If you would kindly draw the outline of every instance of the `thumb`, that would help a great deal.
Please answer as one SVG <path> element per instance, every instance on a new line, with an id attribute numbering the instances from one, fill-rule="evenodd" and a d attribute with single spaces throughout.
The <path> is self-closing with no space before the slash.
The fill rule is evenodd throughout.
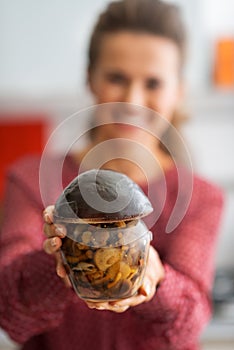
<path id="1" fill-rule="evenodd" d="M 139 292 L 140 294 L 145 296 L 147 297 L 151 295 L 152 293 L 153 286 L 151 281 L 150 279 L 146 277 L 143 282 L 142 286 L 140 287 Z"/>

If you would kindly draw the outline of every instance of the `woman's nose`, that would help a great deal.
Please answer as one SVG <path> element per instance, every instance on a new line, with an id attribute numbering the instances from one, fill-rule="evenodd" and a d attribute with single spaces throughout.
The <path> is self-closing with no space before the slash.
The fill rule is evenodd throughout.
<path id="1" fill-rule="evenodd" d="M 126 89 L 124 97 L 124 102 L 145 106 L 146 104 L 146 100 L 144 91 L 142 87 L 137 84 L 130 84 Z"/>

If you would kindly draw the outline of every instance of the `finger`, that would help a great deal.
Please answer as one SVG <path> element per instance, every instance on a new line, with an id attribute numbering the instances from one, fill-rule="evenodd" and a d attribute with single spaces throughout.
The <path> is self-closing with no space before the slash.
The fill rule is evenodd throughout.
<path id="1" fill-rule="evenodd" d="M 49 254 L 53 254 L 58 251 L 59 248 L 61 247 L 62 243 L 61 239 L 58 237 L 54 237 L 52 238 L 46 239 L 43 244 L 43 247 L 46 253 Z"/>
<path id="2" fill-rule="evenodd" d="M 49 205 L 51 206 L 47 206 L 43 212 L 43 217 L 45 222 L 49 224 L 52 224 L 53 223 L 53 219 L 54 205 Z"/>
<path id="3" fill-rule="evenodd" d="M 94 302 L 86 301 L 87 306 L 91 309 L 104 310 L 109 310 L 108 305 L 108 303 L 102 303 Z"/>
<path id="4" fill-rule="evenodd" d="M 66 278 L 67 274 L 65 267 L 64 268 L 63 264 L 59 263 L 57 263 L 56 269 L 57 275 L 61 278 Z"/>
<path id="5" fill-rule="evenodd" d="M 72 285 L 68 276 L 66 272 L 66 269 L 60 264 L 58 264 L 56 268 L 57 275 L 61 278 L 67 287 L 72 287 Z"/>
<path id="6" fill-rule="evenodd" d="M 55 230 L 55 226 L 52 224 L 45 223 L 43 227 L 44 234 L 49 238 L 52 237 L 56 236 Z"/>
<path id="7" fill-rule="evenodd" d="M 71 287 L 72 285 L 69 278 L 67 273 L 68 273 L 62 259 L 61 252 L 62 251 L 59 251 L 55 253 L 55 257 L 57 262 L 56 266 L 56 270 L 57 274 L 63 281 L 67 287 Z"/>
<path id="8" fill-rule="evenodd" d="M 109 305 L 109 309 L 107 310 L 112 311 L 118 313 L 122 313 L 128 310 L 129 309 L 129 305 L 124 306 L 114 305 L 116 306 Z"/>
<path id="9" fill-rule="evenodd" d="M 63 277 L 63 280 L 66 286 L 71 288 L 72 286 L 72 285 L 68 276 L 67 275 L 64 279 Z"/>
<path id="10" fill-rule="evenodd" d="M 55 253 L 56 263 L 57 261 L 56 267 L 56 271 L 59 277 L 64 278 L 68 277 L 67 276 L 67 271 L 64 264 L 62 259 L 61 252 L 59 251 Z"/>
<path id="11" fill-rule="evenodd" d="M 66 228 L 64 225 L 59 224 L 55 223 L 57 224 L 54 224 L 55 230 L 56 236 L 57 234 L 60 238 L 64 238 L 65 237 L 67 233 Z"/>
<path id="12" fill-rule="evenodd" d="M 109 303 L 115 308 L 119 308 L 119 309 L 127 307 L 131 307 L 136 306 L 146 301 L 146 297 L 143 295 L 137 295 L 130 298 L 125 299 L 118 301 Z"/>
<path id="13" fill-rule="evenodd" d="M 60 263 L 58 263 L 56 267 L 56 271 L 58 276 L 61 278 L 67 287 L 71 287 L 72 285 L 66 271 L 65 266 Z"/>
<path id="14" fill-rule="evenodd" d="M 45 223 L 43 229 L 44 227 L 44 233 L 48 238 L 52 237 L 57 236 L 61 238 L 64 238 L 66 235 L 66 230 L 65 226 L 59 224 L 53 225 L 55 224 L 51 224 Z"/>
<path id="15" fill-rule="evenodd" d="M 146 297 L 150 297 L 154 293 L 156 289 L 155 285 L 153 285 L 153 283 L 149 278 L 145 278 L 141 287 L 139 288 L 138 293 Z"/>
<path id="16" fill-rule="evenodd" d="M 88 302 L 86 301 L 87 306 L 91 309 L 101 310 L 105 310 L 112 311 L 118 313 L 122 313 L 126 311 L 129 307 L 130 306 L 126 305 L 122 307 L 118 305 L 111 305 L 111 303 L 104 303 L 92 302 Z"/>

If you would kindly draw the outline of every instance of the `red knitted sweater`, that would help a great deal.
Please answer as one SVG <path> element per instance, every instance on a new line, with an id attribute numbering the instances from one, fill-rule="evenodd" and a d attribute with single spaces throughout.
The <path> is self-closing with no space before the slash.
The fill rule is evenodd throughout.
<path id="1" fill-rule="evenodd" d="M 214 271 L 214 259 L 219 221 L 223 203 L 222 193 L 217 187 L 196 176 L 193 176 L 193 191 L 190 204 L 183 220 L 171 234 L 165 233 L 165 228 L 177 197 L 178 185 L 176 167 L 165 173 L 167 188 L 167 194 L 161 215 L 152 229 L 154 236 L 152 243 L 159 253 L 165 267 L 166 277 L 152 300 L 119 314 L 108 311 L 91 310 L 77 297 L 72 289 L 67 288 L 56 274 L 54 258 L 43 252 L 42 245 L 44 239 L 42 215 L 43 205 L 41 199 L 38 182 L 39 159 L 31 158 L 19 162 L 10 170 L 4 213 L 4 220 L 0 240 L 0 326 L 5 329 L 13 340 L 24 345 L 23 350 L 100 350 L 191 350 L 198 349 L 199 337 L 211 315 L 210 295 Z M 64 164 L 63 177 L 65 186 L 77 175 L 77 168 L 68 156 Z M 54 181 L 53 170 L 50 169 L 48 189 L 48 204 L 54 203 L 59 194 Z M 153 188 L 154 206 L 156 206 L 160 193 L 160 181 L 155 181 Z"/>

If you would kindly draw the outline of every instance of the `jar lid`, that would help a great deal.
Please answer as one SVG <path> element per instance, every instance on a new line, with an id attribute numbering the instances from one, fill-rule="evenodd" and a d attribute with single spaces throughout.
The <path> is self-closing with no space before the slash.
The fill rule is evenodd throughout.
<path id="1" fill-rule="evenodd" d="M 56 201 L 54 214 L 55 222 L 80 223 L 101 223 L 125 221 L 131 221 L 146 216 L 152 212 L 153 208 L 149 200 L 139 186 L 127 176 L 121 173 L 111 170 L 93 169 L 82 173 L 78 176 L 65 188 L 63 192 Z"/>

